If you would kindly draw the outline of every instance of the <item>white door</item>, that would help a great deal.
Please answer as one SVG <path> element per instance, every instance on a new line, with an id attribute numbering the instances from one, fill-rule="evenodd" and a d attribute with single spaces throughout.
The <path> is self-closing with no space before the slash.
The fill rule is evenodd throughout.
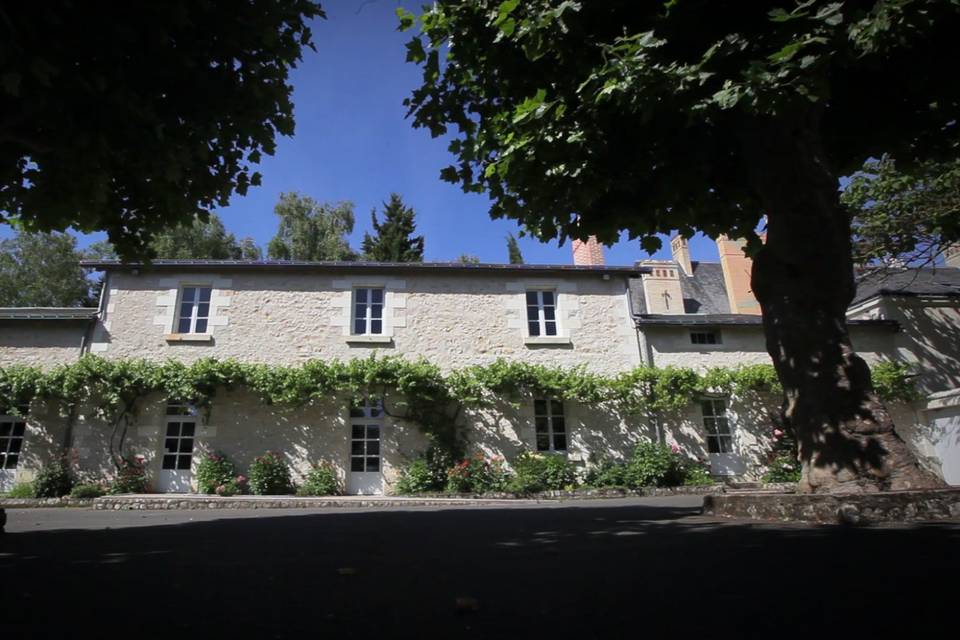
<path id="1" fill-rule="evenodd" d="M 710 473 L 714 475 L 729 476 L 742 475 L 746 470 L 746 466 L 741 456 L 737 453 L 732 430 L 727 413 L 726 400 L 718 398 L 712 398 L 701 401 L 701 408 L 704 428 L 706 433 L 707 447 L 710 466 Z"/>
<path id="2" fill-rule="evenodd" d="M 0 416 L 0 492 L 6 492 L 13 488 L 15 481 L 16 473 L 25 433 L 25 421 L 23 417 L 13 416 Z"/>
<path id="3" fill-rule="evenodd" d="M 350 471 L 347 490 L 349 494 L 360 495 L 380 495 L 383 491 L 383 485 L 381 467 L 381 443 L 383 420 L 383 412 L 381 402 L 366 399 L 361 403 L 354 404 L 351 408 L 351 432 Z"/>
<path id="4" fill-rule="evenodd" d="M 947 484 L 956 486 L 960 485 L 960 407 L 950 407 L 931 412 L 931 419 L 932 437 L 936 454 L 940 461 L 943 475 Z"/>
<path id="5" fill-rule="evenodd" d="M 157 486 L 158 492 L 181 493 L 188 493 L 192 491 L 192 473 L 191 468 L 197 419 L 193 408 L 185 405 L 171 404 L 167 408 L 166 428 L 162 464 Z"/>

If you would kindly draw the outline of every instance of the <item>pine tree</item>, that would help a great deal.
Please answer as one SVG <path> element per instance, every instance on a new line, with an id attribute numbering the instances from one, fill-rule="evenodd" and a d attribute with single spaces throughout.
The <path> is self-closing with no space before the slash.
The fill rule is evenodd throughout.
<path id="1" fill-rule="evenodd" d="M 415 211 L 411 208 L 405 207 L 399 195 L 393 192 L 388 202 L 383 203 L 383 223 L 378 222 L 375 210 L 371 211 L 372 225 L 375 233 L 374 237 L 366 233 L 362 245 L 364 260 L 380 262 L 423 262 L 424 236 L 413 236 L 415 229 Z"/>
<path id="2" fill-rule="evenodd" d="M 510 264 L 525 264 L 517 241 L 512 233 L 507 236 L 507 245 Z"/>

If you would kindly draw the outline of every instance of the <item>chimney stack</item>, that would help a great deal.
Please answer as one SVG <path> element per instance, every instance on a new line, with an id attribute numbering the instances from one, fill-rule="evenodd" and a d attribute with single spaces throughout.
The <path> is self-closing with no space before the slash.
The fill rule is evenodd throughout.
<path id="1" fill-rule="evenodd" d="M 693 273 L 689 247 L 687 239 L 679 235 L 672 237 L 671 244 L 671 248 L 673 260 L 680 265 L 684 272 L 688 276 L 692 276 Z"/>
<path id="2" fill-rule="evenodd" d="M 945 249 L 943 253 L 946 267 L 951 267 L 960 268 L 960 243 L 954 243 Z"/>
<path id="3" fill-rule="evenodd" d="M 762 310 L 753 294 L 750 283 L 752 260 L 744 254 L 745 240 L 741 239 L 731 239 L 724 235 L 720 235 L 716 240 L 726 289 L 730 306 L 730 312 L 736 314 L 743 314 L 760 315 Z"/>
<path id="4" fill-rule="evenodd" d="M 602 246 L 598 242 L 595 236 L 589 236 L 587 240 L 583 241 L 576 239 L 572 241 L 573 260 L 575 265 L 596 266 L 600 266 L 605 264 Z"/>

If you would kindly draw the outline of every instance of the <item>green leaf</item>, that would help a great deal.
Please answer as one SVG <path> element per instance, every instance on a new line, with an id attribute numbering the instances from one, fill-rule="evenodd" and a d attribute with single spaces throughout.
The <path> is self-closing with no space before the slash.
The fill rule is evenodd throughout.
<path id="1" fill-rule="evenodd" d="M 399 19 L 398 31 L 405 31 L 415 26 L 416 22 L 416 15 L 400 6 L 394 11 Z"/>

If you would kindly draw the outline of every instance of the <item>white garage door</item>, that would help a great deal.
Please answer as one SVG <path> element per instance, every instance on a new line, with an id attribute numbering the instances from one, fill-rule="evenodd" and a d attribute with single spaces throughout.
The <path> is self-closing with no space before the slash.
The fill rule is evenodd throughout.
<path id="1" fill-rule="evenodd" d="M 945 481 L 951 485 L 960 486 L 960 407 L 947 407 L 930 412 L 932 435 L 936 453 L 940 460 Z"/>

